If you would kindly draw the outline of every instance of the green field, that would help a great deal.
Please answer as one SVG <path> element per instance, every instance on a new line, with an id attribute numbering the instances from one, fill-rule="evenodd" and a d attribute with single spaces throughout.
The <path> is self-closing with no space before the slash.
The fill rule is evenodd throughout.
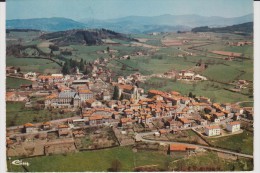
<path id="1" fill-rule="evenodd" d="M 253 154 L 253 133 L 245 130 L 244 131 L 243 133 L 230 136 L 218 138 L 211 138 L 213 139 L 207 138 L 206 140 L 213 146 L 219 147 L 227 149 L 232 150 L 243 153 L 248 154 Z"/>
<path id="2" fill-rule="evenodd" d="M 18 44 L 19 42 L 24 45 L 31 45 L 36 44 L 40 42 L 38 39 L 38 38 L 41 34 L 41 33 L 37 31 L 21 32 L 15 32 L 11 31 L 13 32 L 7 33 L 7 45 L 14 44 Z"/>
<path id="3" fill-rule="evenodd" d="M 28 80 L 21 79 L 9 77 L 7 77 L 6 80 L 6 88 L 9 89 L 16 89 L 20 87 L 20 85 L 25 84 L 32 84 L 32 82 Z"/>
<path id="4" fill-rule="evenodd" d="M 111 162 L 116 159 L 120 161 L 121 165 L 121 171 L 133 171 L 134 167 L 146 165 L 156 164 L 163 169 L 165 161 L 169 156 L 165 154 L 160 154 L 154 151 L 138 151 L 137 153 L 133 152 L 130 147 L 117 147 L 115 148 L 107 149 L 92 151 L 88 151 L 71 154 L 61 155 L 46 156 L 33 158 L 24 159 L 22 160 L 30 163 L 30 165 L 27 169 L 31 172 L 80 172 L 89 171 L 97 171 L 99 172 L 108 171 L 109 168 L 111 168 Z M 23 171 L 17 166 L 12 166 L 8 165 L 8 170 L 16 170 Z"/>
<path id="5" fill-rule="evenodd" d="M 175 160 L 168 155 L 159 153 L 155 151 L 143 151 L 133 152 L 130 147 L 118 147 L 114 148 L 92 151 L 88 151 L 71 154 L 47 156 L 32 158 L 23 159 L 23 161 L 30 163 L 30 166 L 26 167 L 30 172 L 80 172 L 88 171 L 103 172 L 109 171 L 108 170 L 111 166 L 112 161 L 116 159 L 121 163 L 121 167 L 120 171 L 133 171 L 135 167 L 147 165 L 157 165 L 163 170 L 167 169 L 172 170 L 183 171 L 189 168 L 194 171 L 203 168 L 204 171 L 211 168 L 215 168 L 217 170 L 226 171 L 230 171 L 234 170 L 239 171 L 248 171 L 253 169 L 253 164 L 252 160 L 248 159 L 240 159 L 236 161 L 229 160 L 225 160 L 218 157 L 216 153 L 212 152 L 201 153 L 200 155 L 193 156 L 186 159 Z M 20 166 L 16 166 L 9 164 L 10 160 L 7 165 L 8 167 L 8 171 L 19 172 L 25 171 Z"/>
<path id="6" fill-rule="evenodd" d="M 188 95 L 190 91 L 191 92 L 197 96 L 203 96 L 211 98 L 211 101 L 215 102 L 226 103 L 233 103 L 241 101 L 252 101 L 253 99 L 246 96 L 238 93 L 234 93 L 224 89 L 222 88 L 227 87 L 227 85 L 221 84 L 215 82 L 207 81 L 200 82 L 192 84 L 185 83 L 180 81 L 175 81 L 171 79 L 153 78 L 148 79 L 150 80 L 145 81 L 145 83 L 141 83 L 140 86 L 141 87 L 145 89 L 145 91 L 147 91 L 151 89 L 159 89 L 163 91 L 169 92 L 174 90 L 179 92 L 183 95 Z"/>
<path id="7" fill-rule="evenodd" d="M 173 162 L 169 165 L 176 171 L 210 171 L 211 168 L 211 171 L 248 171 L 253 170 L 253 160 L 249 159 L 239 158 L 239 160 L 235 161 L 234 161 L 230 159 L 223 159 L 219 158 L 217 154 L 213 152 L 209 152 L 194 156 L 187 158 L 189 159 L 184 159 L 174 162 Z"/>
<path id="8" fill-rule="evenodd" d="M 57 112 L 52 112 L 48 110 L 35 110 L 23 108 L 25 103 L 21 102 L 6 102 L 6 125 L 7 127 L 19 125 L 22 125 L 29 122 L 33 123 L 40 122 L 44 122 L 52 120 L 57 119 L 75 116 L 77 114 L 73 113 L 67 113 L 61 114 Z"/>
<path id="9" fill-rule="evenodd" d="M 60 66 L 57 64 L 51 61 L 44 59 L 26 58 L 6 57 L 6 64 L 7 66 L 11 66 L 20 67 L 22 73 L 23 72 L 31 72 L 48 73 L 58 73 L 60 70 Z"/>
<path id="10" fill-rule="evenodd" d="M 234 68 L 230 67 L 231 66 L 219 65 L 213 65 L 215 66 L 211 66 L 204 71 L 203 74 L 204 75 L 210 79 L 217 80 L 215 81 L 228 82 L 232 82 L 240 73 L 239 71 Z"/>

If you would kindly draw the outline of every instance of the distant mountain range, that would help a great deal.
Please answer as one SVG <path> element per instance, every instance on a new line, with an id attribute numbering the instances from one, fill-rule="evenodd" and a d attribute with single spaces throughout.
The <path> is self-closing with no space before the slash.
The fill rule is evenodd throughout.
<path id="1" fill-rule="evenodd" d="M 192 28 L 202 26 L 217 27 L 221 27 L 239 24 L 253 21 L 253 14 L 249 14 L 244 16 L 231 18 L 217 17 L 218 16 L 208 17 L 196 15 L 171 15 L 167 14 L 163 15 L 151 17 L 135 16 L 131 16 L 115 19 L 102 20 L 90 19 L 83 19 L 79 21 L 75 21 L 71 19 L 63 18 L 49 18 L 27 19 L 23 19 L 7 20 L 6 25 L 7 29 L 37 29 L 47 31 L 61 31 L 74 29 L 99 28 L 104 28 L 123 33 L 138 33 L 161 32 L 175 32 L 179 30 L 182 31 L 190 31 Z"/>
<path id="2" fill-rule="evenodd" d="M 45 18 L 27 19 L 21 19 L 7 20 L 6 23 L 6 29 L 33 29 L 45 31 L 61 31 L 75 29 L 83 29 L 86 27 L 85 24 L 75 21 L 71 19 L 63 18 L 58 18 L 54 17 L 56 18 Z"/>
<path id="3" fill-rule="evenodd" d="M 211 32 L 228 33 L 235 33 L 243 35 L 251 35 L 249 34 L 253 33 L 253 22 L 249 22 L 241 24 L 240 24 L 229 26 L 223 27 L 219 27 L 211 28 L 207 26 L 193 28 L 191 31 L 194 32 Z"/>

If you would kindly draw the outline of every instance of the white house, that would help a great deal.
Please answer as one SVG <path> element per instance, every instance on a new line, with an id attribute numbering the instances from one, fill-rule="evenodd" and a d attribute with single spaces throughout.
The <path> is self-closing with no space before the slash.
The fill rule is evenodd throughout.
<path id="1" fill-rule="evenodd" d="M 24 78 L 34 80 L 38 79 L 37 78 L 37 74 L 34 72 L 29 72 L 25 74 L 24 73 Z"/>
<path id="2" fill-rule="evenodd" d="M 236 132 L 240 130 L 240 122 L 236 121 L 228 123 L 226 128 L 227 128 L 228 131 L 234 133 L 232 132 Z"/>
<path id="3" fill-rule="evenodd" d="M 221 130 L 219 126 L 209 126 L 205 128 L 205 134 L 208 136 L 216 136 L 221 134 Z"/>

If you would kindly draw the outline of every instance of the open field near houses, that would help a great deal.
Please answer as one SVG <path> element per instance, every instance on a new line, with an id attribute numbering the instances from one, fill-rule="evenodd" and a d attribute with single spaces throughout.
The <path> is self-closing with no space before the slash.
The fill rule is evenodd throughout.
<path id="1" fill-rule="evenodd" d="M 197 96 L 203 96 L 211 98 L 211 100 L 215 102 L 225 103 L 233 103 L 238 102 L 243 100 L 246 101 L 252 101 L 253 99 L 239 93 L 236 93 L 228 91 L 222 88 L 226 87 L 226 85 L 217 83 L 215 82 L 207 81 L 195 83 L 191 84 L 192 83 L 186 83 L 179 81 L 175 81 L 172 79 L 152 78 L 150 78 L 142 84 L 141 82 L 140 86 L 142 87 L 147 91 L 151 89 L 156 89 L 160 88 L 160 90 L 169 92 L 174 90 L 179 92 L 183 95 L 188 95 L 190 91 L 191 92 Z"/>
<path id="2" fill-rule="evenodd" d="M 28 80 L 20 79 L 9 77 L 7 77 L 6 80 L 6 88 L 9 89 L 15 89 L 20 88 L 20 85 L 25 84 L 32 84 L 32 82 Z"/>
<path id="3" fill-rule="evenodd" d="M 30 167 L 26 167 L 30 172 L 34 172 L 65 171 L 75 172 L 84 170 L 89 171 L 108 171 L 111 166 L 112 161 L 117 160 L 121 163 L 121 167 L 120 171 L 133 171 L 135 167 L 149 165 L 158 165 L 159 169 L 166 170 L 186 170 L 190 167 L 201 168 L 196 165 L 203 165 L 204 169 L 208 168 L 213 167 L 218 170 L 225 171 L 238 170 L 236 171 L 249 170 L 253 170 L 253 164 L 251 160 L 245 159 L 240 159 L 237 161 L 230 160 L 226 160 L 219 158 L 217 154 L 212 152 L 206 152 L 201 154 L 201 155 L 189 157 L 188 159 L 183 159 L 176 161 L 168 155 L 164 154 L 159 154 L 155 151 L 143 151 L 133 152 L 130 147 L 118 147 L 114 148 L 92 151 L 86 151 L 77 153 L 62 155 L 45 156 L 41 157 L 33 158 L 27 158 L 22 160 L 30 163 Z M 9 171 L 19 171 L 23 172 L 23 169 L 19 166 L 15 166 L 7 163 Z M 206 168 L 205 162 L 207 162 L 207 166 Z"/>
<path id="4" fill-rule="evenodd" d="M 40 122 L 44 122 L 56 119 L 58 119 L 76 116 L 76 114 L 74 113 L 68 113 L 60 114 L 60 113 L 56 111 L 42 110 L 36 110 L 24 108 L 24 102 L 6 102 L 6 126 L 8 127 L 13 126 L 22 125 L 29 122 L 35 123 Z"/>
<path id="5" fill-rule="evenodd" d="M 11 66 L 20 67 L 22 73 L 23 72 L 31 72 L 48 73 L 59 73 L 61 67 L 57 64 L 49 60 L 44 59 L 30 58 L 23 58 L 11 57 L 7 57 L 6 60 L 6 64 L 7 66 Z"/>
<path id="6" fill-rule="evenodd" d="M 213 146 L 219 147 L 227 149 L 232 150 L 243 153 L 248 154 L 253 154 L 253 133 L 245 130 L 244 131 L 243 133 L 230 136 L 217 138 L 206 138 L 207 141 Z"/>

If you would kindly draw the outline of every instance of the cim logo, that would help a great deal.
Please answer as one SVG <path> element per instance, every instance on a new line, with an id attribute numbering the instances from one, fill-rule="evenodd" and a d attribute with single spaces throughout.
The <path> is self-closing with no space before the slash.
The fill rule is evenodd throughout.
<path id="1" fill-rule="evenodd" d="M 16 160 L 12 161 L 12 164 L 15 165 L 20 166 L 24 165 L 25 166 L 29 166 L 29 163 L 28 162 L 24 162 L 21 160 Z"/>

